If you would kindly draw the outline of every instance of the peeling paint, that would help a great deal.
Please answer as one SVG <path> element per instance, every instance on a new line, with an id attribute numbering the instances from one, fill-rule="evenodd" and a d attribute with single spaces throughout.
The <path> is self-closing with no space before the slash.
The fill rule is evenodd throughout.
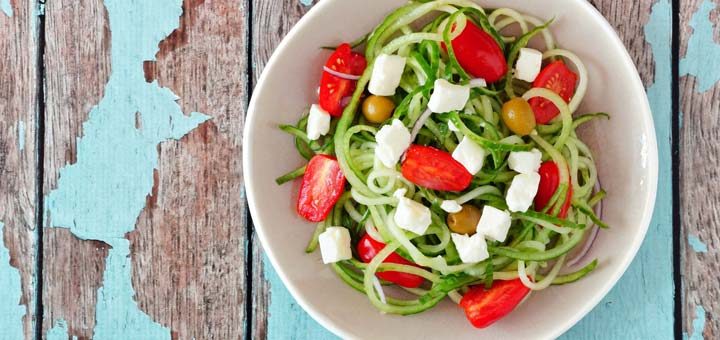
<path id="1" fill-rule="evenodd" d="M 22 296 L 20 272 L 10 265 L 10 258 L 9 251 L 4 244 L 4 224 L 0 221 L 0 288 L 0 326 L 0 335 L 5 339 L 21 339 L 24 337 L 23 326 L 23 318 L 26 313 L 26 307 L 19 304 Z"/>
<path id="2" fill-rule="evenodd" d="M 339 339 L 321 326 L 302 309 L 296 302 L 282 282 L 278 275 L 272 267 L 267 257 L 263 255 L 263 268 L 264 276 L 272 290 L 268 303 L 267 332 L 267 339 L 292 339 L 297 338 L 301 334 L 303 339 L 324 340 Z M 292 324 L 292 328 L 287 326 Z"/>
<path id="3" fill-rule="evenodd" d="M 703 332 L 705 327 L 706 317 L 706 312 L 703 307 L 698 305 L 695 311 L 695 318 L 693 321 L 693 333 L 689 336 L 685 331 L 683 334 L 683 340 L 704 340 Z"/>
<path id="4" fill-rule="evenodd" d="M 307 6 L 311 6 L 313 4 L 313 0 L 299 0 L 302 5 Z"/>
<path id="5" fill-rule="evenodd" d="M 182 9 L 182 0 L 104 0 L 110 23 L 112 73 L 105 88 L 104 96 L 88 115 L 88 119 L 83 125 L 83 137 L 77 141 L 77 162 L 61 169 L 57 187 L 46 197 L 45 218 L 52 222 L 49 227 L 67 228 L 80 239 L 104 241 L 112 246 L 107 259 L 103 283 L 97 297 L 95 337 L 102 339 L 121 334 L 129 338 L 170 339 L 170 331 L 152 320 L 139 309 L 133 298 L 135 293 L 131 283 L 131 266 L 129 256 L 129 244 L 124 235 L 133 230 L 137 219 L 153 187 L 153 173 L 158 164 L 158 145 L 162 142 L 180 138 L 210 118 L 200 113 L 184 114 L 177 102 L 178 98 L 170 89 L 160 87 L 157 82 L 147 83 L 144 78 L 143 63 L 147 60 L 154 60 L 160 42 L 178 27 Z M 136 112 L 142 113 L 144 129 L 135 129 Z"/>
<path id="6" fill-rule="evenodd" d="M 8 17 L 12 17 L 13 15 L 13 9 L 11 3 L 10 5 L 10 0 L 0 0 L 0 11 L 1 11 L 7 15 Z"/>
<path id="7" fill-rule="evenodd" d="M 699 85 L 697 89 L 701 92 L 705 92 L 713 88 L 715 84 L 720 81 L 720 64 L 717 63 L 720 58 L 720 45 L 715 42 L 713 36 L 713 25 L 710 19 L 710 12 L 715 8 L 715 4 L 709 0 L 704 0 L 698 10 L 691 19 L 690 24 L 694 31 L 688 42 L 688 47 L 686 55 L 680 62 L 680 76 L 689 75 L 695 76 Z"/>
<path id="8" fill-rule="evenodd" d="M 24 122 L 23 121 L 19 121 L 17 126 L 18 132 L 17 139 L 18 137 L 18 147 L 20 151 L 23 151 L 25 147 L 26 134 Z"/>
<path id="9" fill-rule="evenodd" d="M 62 319 L 56 320 L 55 326 L 46 333 L 46 340 L 68 340 L 69 338 L 68 331 L 68 327 L 66 321 Z M 74 335 L 71 339 L 75 340 L 78 338 Z"/>
<path id="10" fill-rule="evenodd" d="M 688 243 L 695 252 L 702 253 L 706 253 L 708 250 L 707 245 L 698 238 L 697 236 L 691 234 L 689 235 L 688 236 Z"/>
<path id="11" fill-rule="evenodd" d="M 646 238 L 634 261 L 617 284 L 596 308 L 560 339 L 582 339 L 603 334 L 602 338 L 615 339 L 669 339 L 673 333 L 673 317 L 672 242 L 672 190 L 670 185 L 659 185 L 658 189 L 656 203 L 652 220 Z M 645 37 L 652 49 L 655 66 L 655 81 L 647 90 L 654 118 L 658 144 L 659 158 L 659 183 L 671 183 L 671 137 L 672 97 L 671 38 L 672 8 L 668 0 L 661 0 L 653 5 L 649 20 L 644 29 Z"/>

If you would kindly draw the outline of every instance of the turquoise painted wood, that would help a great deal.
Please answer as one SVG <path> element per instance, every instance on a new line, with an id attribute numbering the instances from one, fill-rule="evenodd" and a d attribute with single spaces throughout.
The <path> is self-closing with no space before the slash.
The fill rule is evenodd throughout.
<path id="1" fill-rule="evenodd" d="M 645 38 L 652 48 L 655 65 L 655 82 L 647 89 L 654 116 L 660 156 L 660 182 L 655 211 L 647 238 L 632 265 L 614 288 L 596 308 L 578 324 L 564 335 L 562 339 L 673 339 L 673 319 L 672 234 L 671 137 L 672 107 L 672 78 L 671 59 L 672 9 L 668 0 L 660 0 L 653 7 L 650 20 L 645 27 Z M 268 339 L 336 339 L 334 335 L 325 330 L 299 307 L 283 285 L 270 263 L 265 261 L 265 275 L 271 286 L 270 304 L 268 313 L 267 328 Z"/>

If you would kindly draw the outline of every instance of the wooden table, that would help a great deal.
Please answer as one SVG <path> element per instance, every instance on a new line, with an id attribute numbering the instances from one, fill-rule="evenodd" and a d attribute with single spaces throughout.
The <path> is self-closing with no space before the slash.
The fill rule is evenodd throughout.
<path id="1" fill-rule="evenodd" d="M 276 45 L 312 4 L 308 1 L 284 0 L 0 0 L 0 257 L 0 339 L 45 338 L 213 339 L 325 339 L 334 337 L 307 316 L 294 301 L 265 260 L 246 207 L 243 182 L 241 133 L 247 104 L 255 82 Z M 720 157 L 720 49 L 718 42 L 718 1 L 705 0 L 591 0 L 618 31 L 638 66 L 652 103 L 660 151 L 660 182 L 654 221 L 637 259 L 612 292 L 581 322 L 564 336 L 568 339 L 617 339 L 720 338 L 720 228 L 720 186 L 716 184 Z"/>

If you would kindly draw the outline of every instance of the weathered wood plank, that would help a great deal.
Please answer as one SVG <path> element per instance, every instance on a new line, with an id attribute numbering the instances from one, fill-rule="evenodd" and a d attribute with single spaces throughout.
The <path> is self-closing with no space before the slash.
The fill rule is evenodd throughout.
<path id="1" fill-rule="evenodd" d="M 618 285 L 598 307 L 565 336 L 566 338 L 581 339 L 606 338 L 672 338 L 672 292 L 671 197 L 670 186 L 664 186 L 658 196 L 658 208 L 647 239 L 636 260 Z M 661 171 L 661 183 L 670 183 L 670 175 L 671 69 L 670 65 L 671 9 L 667 0 L 657 2 L 649 0 L 628 2 L 598 0 L 590 2 L 597 7 L 616 29 L 623 40 L 638 68 L 642 79 L 649 89 L 654 110 L 663 167 Z M 255 238 L 253 276 L 254 297 L 254 338 L 333 338 L 302 311 L 285 289 L 268 263 L 262 263 L 262 253 Z M 262 42 L 261 46 L 254 47 L 253 59 L 256 78 L 279 40 L 298 19 L 302 12 L 296 11 L 303 8 L 294 2 L 279 3 L 268 1 L 255 1 L 255 16 L 271 21 L 254 25 L 254 41 Z M 286 13 L 283 17 L 271 13 Z"/>
<path id="2" fill-rule="evenodd" d="M 30 339 L 34 336 L 36 293 L 36 249 L 38 232 L 36 227 L 37 177 L 36 117 L 38 108 L 37 96 L 38 74 L 38 22 L 36 16 L 37 1 L 0 1 L 0 175 L 0 240 L 0 338 Z"/>
<path id="3" fill-rule="evenodd" d="M 707 0 L 687 0 L 681 2 L 680 25 L 681 48 L 680 55 L 680 107 L 682 114 L 680 137 L 680 199 L 682 232 L 681 243 L 682 252 L 683 332 L 693 339 L 717 339 L 720 335 L 720 282 L 717 274 L 720 269 L 720 195 L 720 186 L 714 184 L 718 177 L 717 165 L 720 161 L 720 88 L 720 50 L 718 26 L 720 22 L 718 2 Z"/>
<path id="4" fill-rule="evenodd" d="M 129 235 L 132 249 L 133 279 L 138 303 L 153 319 L 169 327 L 177 339 L 238 339 L 242 337 L 245 324 L 245 261 L 246 218 L 245 199 L 242 191 L 241 138 L 247 94 L 247 0 L 185 0 L 179 28 L 161 43 L 156 62 L 145 62 L 145 80 L 157 79 L 160 85 L 170 89 L 181 98 L 179 102 L 183 112 L 200 111 L 212 118 L 178 141 L 163 143 L 158 147 L 160 156 L 152 193 L 138 220 L 137 229 Z"/>
<path id="5" fill-rule="evenodd" d="M 78 2 L 53 2 L 48 8 L 47 41 L 54 41 L 46 56 L 48 113 L 46 119 L 48 134 L 46 141 L 48 176 L 45 184 L 47 225 L 45 268 L 49 276 L 43 287 L 47 297 L 45 330 L 54 326 L 52 333 L 104 338 L 120 335 L 129 338 L 234 338 L 242 335 L 244 266 L 242 260 L 244 235 L 239 156 L 243 102 L 235 99 L 244 95 L 244 57 L 236 58 L 237 50 L 245 51 L 245 4 L 235 1 L 152 1 L 86 0 Z M 203 115 L 192 110 L 204 110 L 213 116 Z"/>
<path id="6" fill-rule="evenodd" d="M 101 0 L 59 0 L 47 2 L 45 17 L 45 53 L 46 87 L 44 180 L 43 189 L 45 194 L 56 188 L 60 170 L 67 164 L 75 163 L 77 159 L 76 139 L 82 135 L 82 125 L 92 108 L 103 97 L 105 86 L 110 76 L 110 34 L 107 12 Z M 95 311 L 97 290 L 102 284 L 102 276 L 108 251 L 107 245 L 101 242 L 83 242 L 66 229 L 46 228 L 43 235 L 44 249 L 43 264 L 44 280 L 42 284 L 44 303 L 43 334 L 61 320 L 65 320 L 69 335 L 84 338 L 92 337 L 95 321 Z"/>
<path id="7" fill-rule="evenodd" d="M 263 249 L 257 236 L 253 231 L 252 282 L 253 295 L 252 308 L 253 312 L 252 321 L 252 339 L 282 339 L 299 338 L 318 339 L 329 334 L 313 320 L 298 306 L 285 288 L 269 262 L 264 256 Z M 251 53 L 253 84 L 257 81 L 266 63 L 281 40 L 295 24 L 310 8 L 297 1 L 252 0 L 253 6 L 252 45 Z"/>
<path id="8" fill-rule="evenodd" d="M 673 339 L 673 292 L 672 263 L 673 251 L 672 244 L 671 131 L 672 113 L 671 22 L 672 9 L 669 0 L 648 1 L 602 1 L 592 1 L 618 32 L 629 51 L 647 88 L 656 128 L 660 164 L 658 191 L 654 215 L 644 243 L 630 267 L 614 288 L 594 310 L 565 335 L 566 339 L 584 338 L 651 339 Z M 614 116 L 621 116 L 624 112 L 614 112 Z"/>

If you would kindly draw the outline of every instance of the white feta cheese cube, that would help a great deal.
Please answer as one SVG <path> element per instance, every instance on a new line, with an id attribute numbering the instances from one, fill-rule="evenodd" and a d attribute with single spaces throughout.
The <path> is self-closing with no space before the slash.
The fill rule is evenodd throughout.
<path id="1" fill-rule="evenodd" d="M 394 222 L 401 228 L 412 232 L 419 235 L 424 235 L 431 223 L 431 210 L 420 203 L 408 198 L 401 197 L 394 216 Z"/>
<path id="2" fill-rule="evenodd" d="M 351 241 L 350 235 L 348 229 L 344 227 L 328 227 L 324 232 L 319 235 L 318 240 L 323 261 L 325 264 L 339 262 L 337 261 L 347 260 L 352 258 Z"/>
<path id="3" fill-rule="evenodd" d="M 511 152 L 508 158 L 508 163 L 510 168 L 515 171 L 519 173 L 533 173 L 538 172 L 541 165 L 542 159 L 542 153 L 537 149 L 535 148 L 528 152 Z"/>
<path id="4" fill-rule="evenodd" d="M 313 104 L 310 109 L 308 118 L 306 131 L 309 139 L 312 140 L 317 140 L 319 137 L 328 133 L 330 127 L 331 117 L 328 112 L 323 109 L 317 104 Z"/>
<path id="5" fill-rule="evenodd" d="M 537 50 L 529 48 L 522 48 L 520 51 L 515 70 L 515 78 L 528 82 L 533 82 L 541 71 L 542 61 L 542 53 Z"/>
<path id="6" fill-rule="evenodd" d="M 485 205 L 483 209 L 481 217 L 477 225 L 476 233 L 482 235 L 487 238 L 500 242 L 504 242 L 507 236 L 507 234 L 511 225 L 511 216 L 509 212 L 498 209 L 489 205 Z"/>
<path id="7" fill-rule="evenodd" d="M 384 125 L 376 135 L 376 139 L 377 145 L 375 149 L 375 155 L 387 168 L 394 168 L 402 155 L 411 143 L 411 134 L 401 121 L 396 119 L 389 125 Z"/>
<path id="8" fill-rule="evenodd" d="M 428 106 L 433 113 L 441 113 L 462 110 L 469 99 L 470 93 L 470 88 L 466 86 L 452 84 L 444 79 L 439 79 L 434 82 L 434 89 L 428 104 Z"/>
<path id="9" fill-rule="evenodd" d="M 540 180 L 540 175 L 537 173 L 529 173 L 527 174 L 519 174 L 514 177 L 509 189 L 508 190 L 506 196 L 506 202 L 510 211 L 513 212 L 525 212 L 532 204 L 537 191 Z"/>
<path id="10" fill-rule="evenodd" d="M 380 54 L 375 60 L 371 77 L 368 88 L 369 92 L 375 95 L 382 96 L 390 96 L 394 95 L 397 87 L 399 86 L 406 62 L 406 58 L 396 55 Z"/>
<path id="11" fill-rule="evenodd" d="M 486 155 L 487 155 L 486 151 L 479 145 L 466 136 L 465 136 L 453 152 L 452 157 L 464 166 L 468 172 L 474 175 L 482 169 Z"/>
<path id="12" fill-rule="evenodd" d="M 407 193 L 407 189 L 405 188 L 399 188 L 393 193 L 393 197 L 397 198 L 398 199 L 405 197 L 406 193 Z"/>
<path id="13" fill-rule="evenodd" d="M 456 248 L 463 263 L 476 263 L 489 258 L 489 255 L 486 241 L 482 235 L 478 234 L 471 236 L 460 234 L 452 233 L 451 237 Z"/>
<path id="14" fill-rule="evenodd" d="M 444 200 L 441 204 L 440 208 L 449 213 L 456 213 L 461 211 L 462 210 L 462 206 L 461 206 L 454 200 Z"/>

